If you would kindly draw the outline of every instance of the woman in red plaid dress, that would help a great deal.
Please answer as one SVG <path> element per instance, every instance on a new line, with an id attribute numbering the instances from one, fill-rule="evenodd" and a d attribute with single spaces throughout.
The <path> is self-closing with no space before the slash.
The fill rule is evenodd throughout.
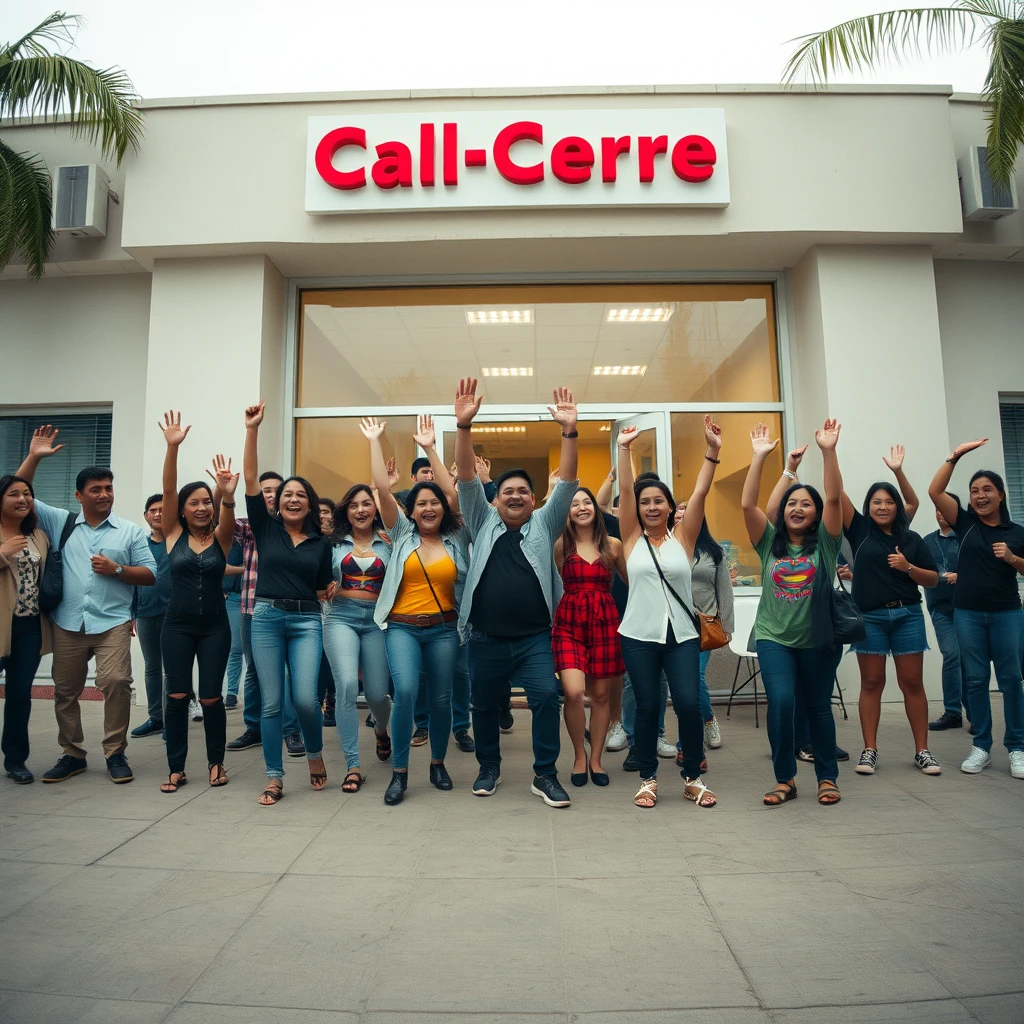
<path id="1" fill-rule="evenodd" d="M 555 613 L 552 635 L 553 656 L 565 697 L 564 709 L 565 723 L 575 751 L 571 781 L 574 786 L 586 785 L 589 776 L 597 786 L 606 786 L 610 782 L 600 763 L 609 724 L 608 698 L 610 683 L 624 672 L 618 629 L 620 619 L 610 589 L 615 570 L 626 579 L 622 542 L 609 536 L 592 491 L 581 486 L 573 498 L 565 529 L 555 546 L 555 560 L 563 579 L 564 593 Z M 589 766 L 584 743 L 586 724 L 584 693 L 591 698 L 591 751 Z"/>

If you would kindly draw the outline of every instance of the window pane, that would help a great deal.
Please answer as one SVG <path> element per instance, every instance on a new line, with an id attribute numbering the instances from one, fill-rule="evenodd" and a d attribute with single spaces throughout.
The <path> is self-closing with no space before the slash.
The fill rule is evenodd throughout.
<path id="1" fill-rule="evenodd" d="M 1009 511 L 1013 520 L 1019 523 L 1024 523 L 1024 395 L 1000 395 L 1000 408 L 1001 432 L 1004 456 L 1006 494 Z"/>
<path id="2" fill-rule="evenodd" d="M 759 421 L 767 422 L 773 438 L 781 436 L 781 416 L 776 413 L 731 413 L 715 416 L 723 431 L 723 447 L 713 486 L 706 502 L 706 516 L 711 534 L 725 550 L 735 586 L 760 586 L 760 564 L 747 535 L 740 504 L 742 488 L 751 460 L 749 433 Z M 700 414 L 671 413 L 673 475 L 673 493 L 678 501 L 688 499 L 704 459 L 706 444 L 704 437 L 703 418 Z M 783 444 L 765 460 L 758 505 L 763 509 L 783 470 Z"/>
<path id="3" fill-rule="evenodd" d="M 299 408 L 403 405 L 450 406 L 454 380 L 470 374 L 478 376 L 489 404 L 548 403 L 554 386 L 570 386 L 578 403 L 737 402 L 778 401 L 779 393 L 772 288 L 768 284 L 663 286 L 523 286 L 504 288 L 305 291 L 302 295 L 297 404 Z"/>

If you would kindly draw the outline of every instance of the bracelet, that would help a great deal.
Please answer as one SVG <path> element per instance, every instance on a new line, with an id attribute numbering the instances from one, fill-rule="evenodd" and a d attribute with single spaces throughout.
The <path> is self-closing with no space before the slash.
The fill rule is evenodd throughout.
<path id="1" fill-rule="evenodd" d="M 958 456 L 952 455 L 945 460 L 946 463 L 955 465 L 960 457 Z"/>
<path id="2" fill-rule="evenodd" d="M 578 431 L 575 429 L 568 433 L 562 432 L 561 435 L 564 439 L 574 439 L 578 438 Z"/>
<path id="3" fill-rule="evenodd" d="M 783 476 L 787 477 L 793 481 L 797 481 L 797 473 L 791 472 L 788 468 L 783 470 Z"/>
<path id="4" fill-rule="evenodd" d="M 221 500 L 221 506 L 227 508 L 232 508 L 236 507 L 236 502 L 228 502 Z"/>
<path id="5" fill-rule="evenodd" d="M 721 459 L 716 459 L 706 454 L 705 457 L 706 460 L 715 464 L 720 464 Z"/>
<path id="6" fill-rule="evenodd" d="M 471 431 L 472 428 L 472 424 L 465 425 L 457 423 L 457 429 Z"/>

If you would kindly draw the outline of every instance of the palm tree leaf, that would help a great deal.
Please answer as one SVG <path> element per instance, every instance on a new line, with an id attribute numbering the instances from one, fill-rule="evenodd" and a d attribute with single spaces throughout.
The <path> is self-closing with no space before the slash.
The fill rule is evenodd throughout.
<path id="1" fill-rule="evenodd" d="M 825 31 L 790 40 L 800 44 L 786 64 L 782 79 L 787 84 L 803 71 L 815 82 L 826 82 L 830 74 L 842 70 L 857 70 L 874 68 L 891 63 L 901 64 L 906 55 L 918 58 L 925 53 L 956 51 L 973 45 L 987 26 L 1001 16 L 984 8 L 1002 6 L 997 3 L 985 3 L 981 0 L 967 0 L 953 7 L 894 10 L 850 20 Z"/>
<path id="2" fill-rule="evenodd" d="M 1006 188 L 1013 173 L 1020 147 L 1024 142 L 1024 21 L 1006 20 L 992 27 L 991 34 L 990 65 L 985 84 L 985 97 L 989 107 L 986 117 L 988 124 L 987 153 L 989 171 L 996 182 Z"/>
<path id="3" fill-rule="evenodd" d="M 0 271 L 4 268 L 16 254 L 24 254 L 29 275 L 37 279 L 43 276 L 46 260 L 53 243 L 53 234 L 51 224 L 51 186 L 49 174 L 45 164 L 39 157 L 16 152 L 0 140 Z"/>
<path id="4" fill-rule="evenodd" d="M 72 135 L 86 138 L 90 142 L 99 141 L 104 154 L 116 156 L 119 164 L 128 149 L 138 150 L 143 135 L 143 114 L 131 104 L 137 98 L 129 77 L 119 68 L 97 70 L 84 63 L 59 54 L 21 58 L 0 64 L 0 114 L 7 117 L 28 116 L 52 122 L 66 116 Z"/>
<path id="5" fill-rule="evenodd" d="M 62 12 L 54 12 L 19 40 L 0 46 L 0 63 L 21 57 L 26 54 L 38 56 L 49 55 L 50 51 L 45 44 L 50 43 L 59 47 L 73 44 L 75 34 L 83 21 L 78 15 L 68 15 Z"/>

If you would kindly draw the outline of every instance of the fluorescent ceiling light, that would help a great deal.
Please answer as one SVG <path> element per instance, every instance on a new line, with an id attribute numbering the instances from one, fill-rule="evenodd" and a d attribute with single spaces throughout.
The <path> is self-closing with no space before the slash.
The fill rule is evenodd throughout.
<path id="1" fill-rule="evenodd" d="M 466 311 L 466 320 L 468 325 L 486 325 L 533 324 L 533 309 L 523 309 L 521 310 L 488 310 Z"/>
<path id="2" fill-rule="evenodd" d="M 647 365 L 621 366 L 594 366 L 592 372 L 593 375 L 605 376 L 609 375 L 618 376 L 641 376 L 645 374 L 647 370 Z"/>
<path id="3" fill-rule="evenodd" d="M 614 308 L 607 311 L 605 319 L 606 323 L 642 322 L 646 323 L 665 322 L 671 318 L 673 309 L 669 306 Z"/>
<path id="4" fill-rule="evenodd" d="M 530 367 L 482 367 L 481 372 L 484 377 L 531 377 L 535 374 L 532 366 Z"/>
<path id="5" fill-rule="evenodd" d="M 473 425 L 473 433 L 513 433 L 518 434 L 526 432 L 526 426 L 479 426 Z"/>

